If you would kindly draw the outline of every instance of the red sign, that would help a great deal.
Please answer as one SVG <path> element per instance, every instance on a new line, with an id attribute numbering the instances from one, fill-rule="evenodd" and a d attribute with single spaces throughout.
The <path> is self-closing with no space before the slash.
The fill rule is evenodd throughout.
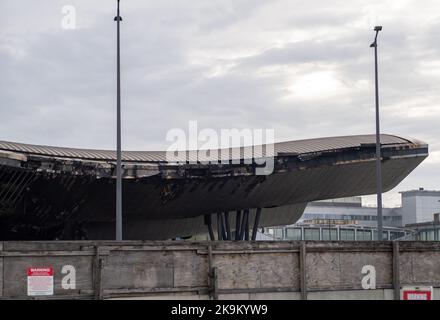
<path id="1" fill-rule="evenodd" d="M 27 270 L 27 294 L 30 296 L 38 296 L 53 295 L 54 290 L 53 289 L 54 285 L 53 276 L 54 275 L 52 267 L 28 267 Z"/>
<path id="2" fill-rule="evenodd" d="M 432 291 L 433 290 L 425 288 L 427 289 L 417 289 L 403 290 L 402 295 L 402 299 L 405 300 L 432 300 Z"/>
<path id="3" fill-rule="evenodd" d="M 53 276 L 53 268 L 51 267 L 31 267 L 27 269 L 27 275 L 30 276 Z"/>

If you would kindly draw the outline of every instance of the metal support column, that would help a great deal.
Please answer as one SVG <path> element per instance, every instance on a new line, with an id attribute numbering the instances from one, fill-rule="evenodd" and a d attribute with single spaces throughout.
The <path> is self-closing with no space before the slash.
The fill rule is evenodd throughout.
<path id="1" fill-rule="evenodd" d="M 231 237 L 231 231 L 230 226 L 229 213 L 230 212 L 226 211 L 224 213 L 225 224 L 226 232 L 226 240 L 232 240 Z"/>
<path id="2" fill-rule="evenodd" d="M 217 238 L 218 240 L 222 240 L 222 219 L 220 211 L 218 214 L 217 212 Z"/>
<path id="3" fill-rule="evenodd" d="M 221 228 L 222 236 L 222 240 L 227 240 L 226 224 L 225 219 L 226 221 L 225 213 L 220 213 L 221 221 Z"/>
<path id="4" fill-rule="evenodd" d="M 117 23 L 117 148 L 116 152 L 117 156 L 116 171 L 116 240 L 121 242 L 122 238 L 122 180 L 121 147 L 121 96 L 120 73 L 120 23 L 122 19 L 119 12 L 119 0 L 118 0 L 117 5 L 117 15 L 114 19 Z"/>
<path id="5" fill-rule="evenodd" d="M 215 238 L 212 226 L 212 219 L 211 214 L 208 214 L 204 216 L 204 221 L 206 226 L 207 225 L 209 236 L 211 241 L 214 241 L 215 239 Z"/>
<path id="6" fill-rule="evenodd" d="M 242 240 L 244 235 L 244 240 L 248 241 L 249 239 L 249 209 L 245 209 L 244 212 L 242 224 L 242 235 L 241 233 L 242 238 Z"/>
<path id="7" fill-rule="evenodd" d="M 261 208 L 257 208 L 255 217 L 253 229 L 252 236 L 252 241 L 255 241 L 256 239 L 258 228 L 259 223 L 261 215 Z"/>
<path id="8" fill-rule="evenodd" d="M 240 236 L 241 228 L 241 210 L 237 210 L 236 213 L 236 218 L 235 235 L 235 240 L 241 240 Z"/>

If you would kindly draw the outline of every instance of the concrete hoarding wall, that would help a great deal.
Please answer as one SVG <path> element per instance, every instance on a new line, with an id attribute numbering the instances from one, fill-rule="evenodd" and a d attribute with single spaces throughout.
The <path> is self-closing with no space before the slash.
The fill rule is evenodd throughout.
<path id="1" fill-rule="evenodd" d="M 133 241 L 121 242 L 72 241 L 68 242 L 0 242 L 0 297 L 4 299 L 17 298 L 36 298 L 27 296 L 27 267 L 52 267 L 54 271 L 54 295 L 39 298 L 97 299 L 116 298 L 147 298 L 240 299 L 388 299 L 399 298 L 401 285 L 440 287 L 440 243 L 432 242 L 185 242 L 145 242 Z M 366 266 L 375 270 L 375 290 L 364 290 L 362 280 L 371 274 L 362 270 Z M 434 298 L 438 298 L 438 289 L 434 289 Z M 70 266 L 68 271 L 62 269 Z"/>

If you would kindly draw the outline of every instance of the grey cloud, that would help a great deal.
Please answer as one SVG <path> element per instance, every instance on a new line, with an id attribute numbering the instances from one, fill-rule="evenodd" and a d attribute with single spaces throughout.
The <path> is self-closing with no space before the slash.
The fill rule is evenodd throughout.
<path id="1" fill-rule="evenodd" d="M 386 24 L 379 38 L 382 131 L 419 138 L 429 143 L 433 152 L 440 151 L 439 128 L 440 113 L 438 109 L 440 70 L 428 72 L 422 67 L 439 61 L 439 18 L 413 20 L 406 18 L 405 13 L 432 16 L 432 7 L 421 8 L 416 0 L 398 11 L 387 2 L 375 2 L 368 9 L 362 1 L 309 2 L 297 1 L 143 1 L 124 2 L 122 32 L 123 143 L 126 149 L 166 148 L 165 134 L 170 128 L 179 127 L 185 129 L 189 120 L 198 120 L 200 128 L 275 128 L 278 140 L 295 139 L 374 132 L 373 50 L 368 47 L 374 36 L 370 26 L 362 27 L 368 10 L 373 12 L 380 5 L 389 6 L 380 10 Z M 115 117 L 115 31 L 113 2 L 75 0 L 69 1 L 77 7 L 79 29 L 70 31 L 61 30 L 60 23 L 62 1 L 18 1 L 28 9 L 23 11 L 15 0 L 3 0 L 0 5 L 1 12 L 8 12 L 8 18 L 0 21 L 0 99 L 0 139 L 45 144 L 103 148 L 114 148 Z M 331 97 L 287 98 L 289 85 L 298 77 L 330 68 L 345 89 L 342 94 Z M 440 188 L 433 180 L 440 170 L 440 163 L 433 161 L 421 164 L 397 189 L 421 187 Z M 291 40 L 288 34 L 302 31 L 306 36 L 298 40 Z M 424 111 L 429 114 L 416 116 L 408 109 Z M 222 73 L 213 75 L 213 69 L 226 66 Z M 31 19 L 37 13 L 42 19 Z M 262 72 L 276 66 L 273 72 Z"/>

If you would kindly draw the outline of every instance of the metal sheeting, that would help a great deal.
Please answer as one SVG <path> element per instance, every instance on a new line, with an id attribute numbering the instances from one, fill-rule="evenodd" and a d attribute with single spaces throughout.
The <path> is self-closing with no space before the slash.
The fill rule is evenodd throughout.
<path id="1" fill-rule="evenodd" d="M 376 190 L 374 171 L 374 146 L 375 136 L 361 136 L 316 139 L 278 143 L 276 151 L 295 154 L 318 151 L 311 161 L 293 158 L 279 163 L 280 170 L 268 176 L 247 175 L 239 173 L 233 176 L 225 174 L 216 175 L 217 170 L 199 170 L 204 166 L 165 168 L 159 170 L 164 173 L 147 179 L 126 179 L 124 183 L 124 216 L 128 222 L 123 224 L 126 239 L 168 238 L 191 234 L 196 229 L 191 223 L 198 215 L 253 208 L 264 208 L 260 226 L 272 225 L 289 218 L 296 219 L 299 215 L 297 208 L 289 209 L 275 217 L 275 209 L 268 215 L 264 214 L 266 208 L 303 204 L 310 201 L 345 197 L 372 193 Z M 107 201 L 114 197 L 114 179 L 96 178 L 95 174 L 71 174 L 64 169 L 53 172 L 54 168 L 72 166 L 77 170 L 97 170 L 106 164 L 102 158 L 95 159 L 94 165 L 90 166 L 90 160 L 80 161 L 84 151 L 99 154 L 98 150 L 81 150 L 23 145 L 23 149 L 42 148 L 33 152 L 48 152 L 41 164 L 38 156 L 29 166 L 13 167 L 6 163 L 0 166 L 0 181 L 5 186 L 0 189 L 0 217 L 4 211 L 11 219 L 2 224 L 4 228 L 0 234 L 0 239 L 80 239 L 85 236 L 91 239 L 114 239 L 114 223 L 115 201 Z M 382 140 L 384 147 L 383 176 L 384 192 L 393 188 L 427 157 L 427 145 L 392 136 L 383 135 Z M 141 168 L 141 170 L 156 170 L 158 163 L 138 163 L 129 164 L 135 171 L 138 164 L 152 168 Z M 28 184 L 27 178 L 20 173 L 37 170 L 37 178 Z M 76 156 L 73 162 L 68 158 L 53 154 L 61 151 Z M 148 229 L 154 225 L 159 228 L 169 226 L 162 236 L 161 229 Z M 18 155 L 27 155 L 24 151 L 13 150 L 2 153 L 12 152 Z M 135 156 L 149 155 L 149 152 L 138 152 Z M 19 144 L 6 143 L 11 147 L 20 148 Z M 319 153 L 329 149 L 331 154 Z M 307 159 L 307 155 L 301 154 L 302 158 Z"/>
<path id="2" fill-rule="evenodd" d="M 357 135 L 355 136 L 348 136 L 321 138 L 282 142 L 274 144 L 274 148 L 275 154 L 282 153 L 286 153 L 299 154 L 349 148 L 359 147 L 363 144 L 375 144 L 375 135 Z M 0 150 L 43 156 L 92 160 L 105 161 L 116 161 L 116 151 L 106 150 L 82 149 L 34 145 L 28 144 L 0 141 Z M 166 151 L 123 151 L 122 160 L 126 162 L 167 162 Z M 216 150 L 210 151 L 215 154 L 221 154 L 225 153 L 229 155 L 229 159 L 247 159 L 252 157 L 252 147 L 247 148 L 239 148 Z M 382 145 L 399 144 L 413 145 L 421 142 L 416 142 L 396 136 L 383 134 L 381 138 Z M 197 157 L 197 151 L 186 152 L 188 161 L 196 161 Z M 263 155 L 271 156 L 271 154 L 263 153 Z"/>

